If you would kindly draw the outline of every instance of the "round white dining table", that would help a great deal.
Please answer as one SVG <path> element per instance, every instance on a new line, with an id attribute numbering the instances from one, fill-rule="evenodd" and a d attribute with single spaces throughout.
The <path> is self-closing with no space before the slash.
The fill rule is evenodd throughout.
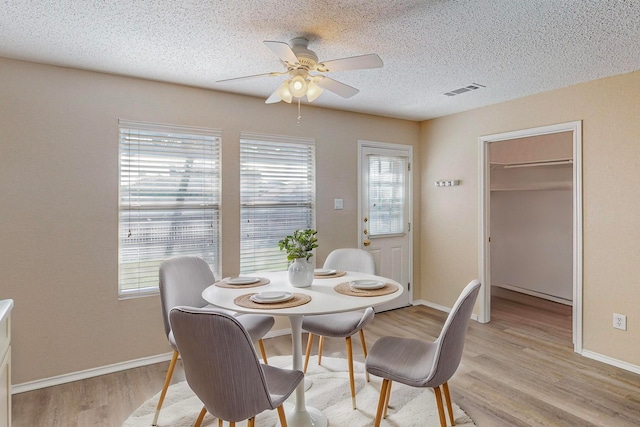
<path id="1" fill-rule="evenodd" d="M 221 287 L 214 285 L 210 286 L 203 291 L 202 296 L 209 303 L 218 307 L 243 313 L 264 314 L 288 317 L 291 325 L 293 369 L 302 370 L 302 320 L 305 315 L 314 315 L 344 312 L 362 309 L 391 301 L 403 294 L 405 288 L 395 281 L 384 277 L 347 271 L 345 276 L 330 278 L 315 278 L 311 286 L 302 288 L 294 287 L 289 284 L 287 270 L 277 272 L 258 272 L 246 276 L 264 277 L 270 280 L 269 284 L 257 287 L 243 287 L 239 286 L 235 288 Z M 248 308 L 237 305 L 234 301 L 237 297 L 250 293 L 268 292 L 266 291 L 283 291 L 310 295 L 311 299 L 308 303 L 294 307 L 284 308 Z M 317 408 L 306 406 L 305 399 L 305 388 L 302 381 L 296 390 L 295 406 L 286 410 L 287 423 L 289 427 L 325 427 L 329 424 L 327 417 Z M 374 280 L 397 285 L 398 289 L 390 294 L 378 296 L 352 296 L 339 293 L 334 290 L 335 285 L 345 282 L 350 282 L 355 280 Z"/>

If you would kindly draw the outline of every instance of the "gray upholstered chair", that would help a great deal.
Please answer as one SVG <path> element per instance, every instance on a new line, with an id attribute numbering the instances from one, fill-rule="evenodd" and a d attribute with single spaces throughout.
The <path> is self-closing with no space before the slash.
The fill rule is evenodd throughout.
<path id="1" fill-rule="evenodd" d="M 460 363 L 469 322 L 480 287 L 480 282 L 474 279 L 465 287 L 448 316 L 439 336 L 433 343 L 414 339 L 394 337 L 382 337 L 372 347 L 366 359 L 365 365 L 367 372 L 383 378 L 374 427 L 379 427 L 383 413 L 385 417 L 390 395 L 392 380 L 414 387 L 430 387 L 434 390 L 441 426 L 446 427 L 446 421 L 440 388 L 442 386 L 451 423 L 455 425 L 448 385 L 448 381 L 456 371 Z"/>
<path id="2" fill-rule="evenodd" d="M 179 353 L 169 321 L 169 311 L 176 306 L 189 306 L 199 308 L 203 307 L 236 316 L 249 333 L 254 342 L 258 342 L 265 364 L 267 359 L 262 340 L 263 336 L 271 329 L 275 322 L 272 316 L 260 315 L 242 315 L 231 311 L 220 309 L 208 304 L 202 297 L 202 291 L 215 282 L 215 278 L 209 266 L 203 259 L 193 256 L 182 256 L 166 260 L 160 265 L 159 274 L 159 285 L 165 332 L 169 342 L 174 351 L 159 400 L 152 425 L 157 425 L 158 417 L 172 377 Z"/>
<path id="3" fill-rule="evenodd" d="M 320 336 L 318 351 L 318 363 L 321 364 L 322 350 L 325 336 L 333 338 L 345 338 L 347 351 L 353 409 L 356 409 L 355 387 L 351 336 L 359 332 L 363 352 L 366 358 L 367 352 L 363 329 L 375 316 L 374 309 L 370 307 L 363 311 L 359 311 L 313 316 L 305 316 L 301 327 L 309 333 L 305 358 L 304 371 L 306 372 L 312 347 L 314 334 Z M 361 249 L 344 248 L 334 250 L 328 255 L 323 267 L 327 269 L 332 269 L 359 272 L 369 274 L 375 274 L 375 262 L 373 256 L 368 252 Z"/>
<path id="4" fill-rule="evenodd" d="M 231 427 L 235 426 L 235 422 L 248 420 L 248 427 L 255 426 L 255 416 L 267 409 L 277 409 L 281 425 L 287 427 L 286 419 L 282 405 L 304 378 L 302 371 L 277 368 L 260 364 L 250 336 L 237 318 L 227 314 L 188 307 L 175 307 L 170 312 L 170 320 L 175 339 L 182 357 L 186 380 L 190 388 L 204 404 L 204 406 L 194 426 L 200 426 L 207 411 L 219 419 L 219 426 L 223 421 L 228 421 Z"/>

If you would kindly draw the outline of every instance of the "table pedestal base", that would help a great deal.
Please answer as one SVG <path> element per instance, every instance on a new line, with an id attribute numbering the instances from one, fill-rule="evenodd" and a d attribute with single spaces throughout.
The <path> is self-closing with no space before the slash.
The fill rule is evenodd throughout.
<path id="1" fill-rule="evenodd" d="M 295 393 L 295 406 L 285 405 L 287 422 L 289 427 L 327 427 L 328 423 L 327 417 L 318 409 L 310 407 L 306 407 L 305 400 L 305 389 L 311 385 L 311 380 L 301 382 L 297 387 Z M 302 324 L 303 316 L 288 316 L 291 324 L 292 336 L 293 369 L 302 371 L 302 347 L 301 343 L 302 331 Z"/>
<path id="2" fill-rule="evenodd" d="M 285 411 L 288 427 L 328 427 L 328 418 L 319 410 L 312 407 L 306 407 L 306 411 L 296 411 L 295 405 L 285 404 Z M 277 426 L 280 426 L 279 422 Z"/>

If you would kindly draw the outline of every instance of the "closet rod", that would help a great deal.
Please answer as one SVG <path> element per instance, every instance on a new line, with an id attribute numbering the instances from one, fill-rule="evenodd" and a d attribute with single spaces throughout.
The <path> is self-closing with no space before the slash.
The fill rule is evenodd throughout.
<path id="1" fill-rule="evenodd" d="M 503 167 L 506 168 L 532 167 L 535 166 L 548 166 L 557 165 L 572 164 L 574 160 L 570 159 L 565 159 L 563 160 L 556 160 L 536 162 L 528 162 L 522 163 L 504 164 Z"/>

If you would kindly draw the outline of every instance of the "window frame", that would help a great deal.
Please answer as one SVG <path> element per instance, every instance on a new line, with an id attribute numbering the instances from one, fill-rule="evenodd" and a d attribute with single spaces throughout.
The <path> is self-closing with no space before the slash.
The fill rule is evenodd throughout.
<path id="1" fill-rule="evenodd" d="M 131 121 L 119 119 L 118 124 L 118 297 L 125 298 L 153 295 L 159 293 L 158 268 L 163 260 L 174 256 L 187 255 L 200 256 L 208 262 L 217 278 L 221 272 L 222 194 L 222 130 Z M 139 242 L 125 241 L 133 237 Z"/>
<path id="2" fill-rule="evenodd" d="M 288 265 L 286 253 L 279 250 L 277 242 L 297 229 L 306 228 L 315 229 L 316 217 L 316 160 L 315 139 L 310 138 L 260 134 L 241 131 L 240 140 L 240 256 L 239 269 L 241 274 L 251 273 L 257 271 L 274 271 L 286 269 Z M 271 215 L 291 222 L 291 227 L 281 226 L 265 229 L 271 219 Z M 271 234 L 262 238 L 250 239 L 248 235 L 256 236 L 261 228 Z M 279 202 L 274 194 L 287 194 L 291 200 Z M 258 155 L 250 156 L 249 151 L 253 148 L 257 154 L 259 146 L 265 150 Z M 296 182 L 307 190 L 294 192 L 290 187 L 296 188 Z M 255 162 L 264 162 L 261 169 L 257 169 Z M 252 178 L 255 182 L 251 182 L 251 192 L 245 192 Z M 256 178 L 261 173 L 270 178 L 264 179 Z M 300 155 L 300 163 L 295 164 L 296 155 Z M 267 188 L 270 179 L 274 185 Z M 253 226 L 247 226 L 253 217 Z M 274 154 L 277 149 L 281 150 L 278 156 Z M 297 210 L 299 214 L 292 214 L 291 210 Z M 257 200 L 263 197 L 268 201 Z"/>

